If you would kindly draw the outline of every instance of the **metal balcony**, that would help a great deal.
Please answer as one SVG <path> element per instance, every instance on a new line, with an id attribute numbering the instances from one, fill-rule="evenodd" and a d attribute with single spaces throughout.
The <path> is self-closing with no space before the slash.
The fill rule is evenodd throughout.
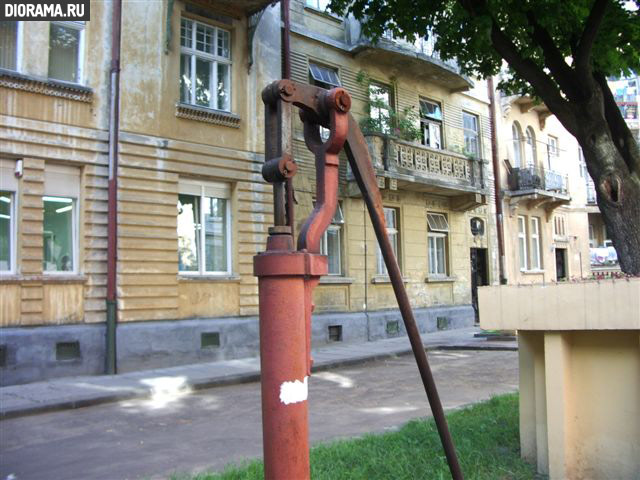
<path id="1" fill-rule="evenodd" d="M 539 167 L 527 167 L 523 168 L 513 168 L 510 178 L 510 190 L 515 191 L 540 190 L 550 192 L 554 192 L 565 195 L 568 193 L 567 186 L 567 176 L 556 172 Z"/>
<path id="2" fill-rule="evenodd" d="M 528 208 L 535 208 L 543 205 L 549 215 L 554 209 L 561 205 L 570 203 L 570 199 L 568 187 L 568 180 L 567 176 L 554 171 L 539 167 L 524 167 L 520 168 L 512 168 L 508 176 L 508 189 L 505 193 L 505 196 L 510 198 L 509 202 L 512 207 L 521 202 L 527 202 Z"/>

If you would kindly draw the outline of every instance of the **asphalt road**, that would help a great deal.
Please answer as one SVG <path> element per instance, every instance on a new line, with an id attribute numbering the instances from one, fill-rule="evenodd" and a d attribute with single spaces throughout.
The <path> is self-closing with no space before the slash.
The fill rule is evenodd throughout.
<path id="1" fill-rule="evenodd" d="M 254 383 L 215 388 L 193 393 L 172 388 L 177 382 L 167 377 L 165 390 L 151 399 L 143 399 L 0 421 L 0 479 L 27 480 L 164 479 L 174 472 L 197 472 L 222 469 L 228 463 L 261 456 L 260 385 Z M 317 443 L 340 437 L 349 437 L 396 428 L 411 419 L 430 415 L 426 397 L 412 356 L 404 356 L 316 373 L 310 378 L 309 397 L 311 442 Z M 493 395 L 517 390 L 518 378 L 517 351 L 431 351 L 429 357 L 445 410 L 452 409 L 489 398 Z"/>

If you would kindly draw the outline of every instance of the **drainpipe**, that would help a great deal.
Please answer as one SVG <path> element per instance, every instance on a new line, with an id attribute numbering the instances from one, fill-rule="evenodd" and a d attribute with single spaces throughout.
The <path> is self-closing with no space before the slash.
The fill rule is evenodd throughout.
<path id="1" fill-rule="evenodd" d="M 106 358 L 105 373 L 110 374 L 117 374 L 116 353 L 117 301 L 116 288 L 117 246 L 117 177 L 119 121 L 119 88 L 121 33 L 121 16 L 122 0 L 112 0 L 112 33 L 110 79 L 110 102 L 108 163 L 109 167 L 108 180 L 108 219 L 107 234 L 108 238 L 107 255 L 106 340 Z"/>
<path id="2" fill-rule="evenodd" d="M 504 231 L 503 222 L 502 193 L 500 182 L 500 177 L 496 120 L 496 109 L 495 92 L 493 78 L 494 77 L 490 76 L 487 83 L 490 102 L 490 117 L 491 133 L 492 159 L 494 178 L 496 214 L 499 261 L 499 272 L 500 284 L 506 284 L 507 280 L 505 274 Z"/>

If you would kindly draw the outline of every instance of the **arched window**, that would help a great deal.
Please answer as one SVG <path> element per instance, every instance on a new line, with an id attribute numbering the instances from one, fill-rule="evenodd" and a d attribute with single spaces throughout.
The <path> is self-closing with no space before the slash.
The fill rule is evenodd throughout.
<path id="1" fill-rule="evenodd" d="M 519 168 L 523 166 L 522 157 L 522 133 L 521 128 L 518 122 L 514 122 L 512 126 L 513 155 L 514 167 Z"/>
<path id="2" fill-rule="evenodd" d="M 526 131 L 525 144 L 525 155 L 526 167 L 535 167 L 536 163 L 536 144 L 535 133 L 531 127 L 527 127 Z"/>

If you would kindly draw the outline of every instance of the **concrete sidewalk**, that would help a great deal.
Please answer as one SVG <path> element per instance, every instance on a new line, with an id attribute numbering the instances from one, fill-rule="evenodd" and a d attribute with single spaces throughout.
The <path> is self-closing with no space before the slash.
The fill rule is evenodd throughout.
<path id="1" fill-rule="evenodd" d="M 230 384 L 257 381 L 260 374 L 260 358 L 248 358 L 216 362 L 195 364 L 114 375 L 72 377 L 62 378 L 22 385 L 9 386 L 0 388 L 0 418 L 10 418 L 56 410 L 77 408 L 104 403 L 156 395 L 177 390 L 195 390 Z M 411 349 L 408 338 L 404 336 L 396 338 L 357 344 L 334 344 L 313 350 L 314 371 L 324 370 L 333 367 L 410 353 Z M 517 341 L 497 341 L 473 336 L 481 330 L 475 327 L 422 334 L 423 343 L 428 350 L 446 349 L 477 350 L 517 350 Z"/>

